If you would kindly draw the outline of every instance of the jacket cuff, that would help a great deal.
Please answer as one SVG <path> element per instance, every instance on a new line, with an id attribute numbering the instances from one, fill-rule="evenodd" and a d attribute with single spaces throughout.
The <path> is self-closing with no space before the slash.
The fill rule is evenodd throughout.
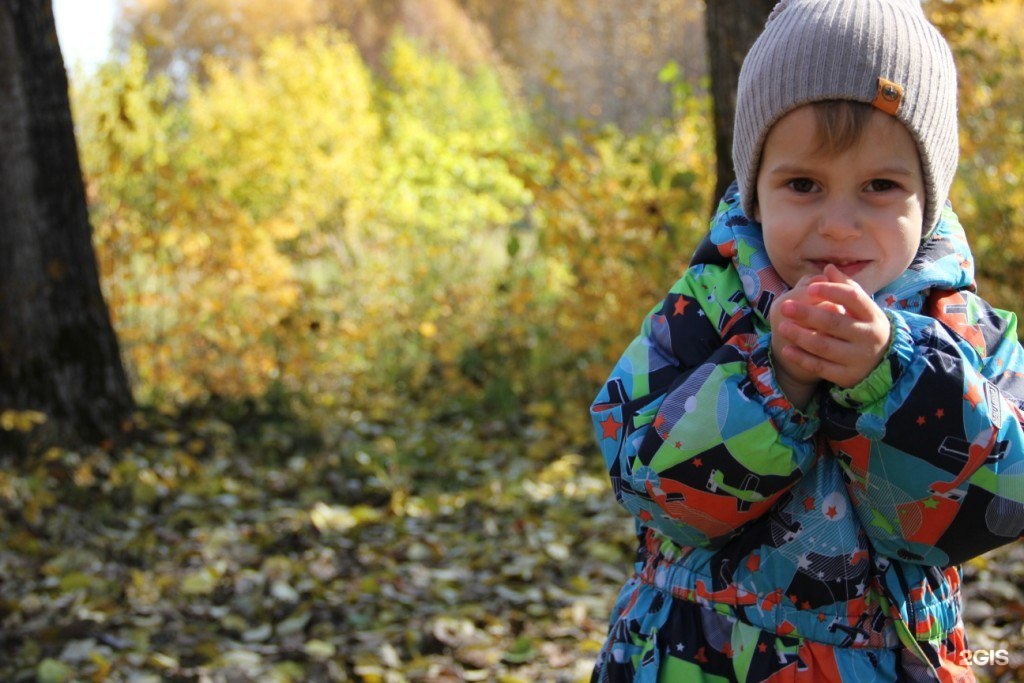
<path id="1" fill-rule="evenodd" d="M 776 381 L 770 353 L 771 334 L 765 334 L 760 336 L 748 359 L 748 375 L 752 384 L 761 398 L 767 415 L 776 426 L 780 434 L 795 440 L 806 440 L 812 438 L 820 427 L 819 398 L 815 395 L 803 410 L 796 408 L 786 396 Z"/>
<path id="2" fill-rule="evenodd" d="M 885 313 L 890 322 L 891 329 L 889 346 L 883 358 L 870 374 L 857 384 L 848 388 L 833 386 L 829 389 L 830 398 L 842 407 L 857 410 L 862 410 L 886 398 L 911 359 L 914 348 L 910 329 L 902 318 L 887 310 Z"/>

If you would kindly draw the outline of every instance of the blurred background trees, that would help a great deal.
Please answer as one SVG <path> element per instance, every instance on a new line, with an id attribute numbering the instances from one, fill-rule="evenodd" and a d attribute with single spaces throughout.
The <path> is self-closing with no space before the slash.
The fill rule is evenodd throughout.
<path id="1" fill-rule="evenodd" d="M 582 119 L 614 124 L 631 133 L 671 115 L 672 95 L 654 76 L 670 60 L 681 65 L 686 81 L 695 85 L 706 71 L 702 5 L 698 0 L 638 0 L 629 3 L 598 0 L 513 0 L 498 3 L 485 0 L 301 0 L 284 6 L 271 0 L 240 3 L 233 0 L 128 0 L 124 5 L 116 41 L 123 51 L 132 40 L 144 46 L 153 70 L 183 79 L 191 75 L 204 76 L 203 57 L 210 54 L 233 61 L 254 57 L 269 36 L 297 34 L 326 25 L 345 32 L 370 68 L 380 74 L 391 38 L 399 31 L 432 54 L 442 55 L 461 68 L 487 67 L 498 71 L 508 92 L 535 99 L 533 111 L 550 123 L 573 127 Z M 744 13 L 756 23 L 757 11 Z"/>
<path id="2" fill-rule="evenodd" d="M 443 387 L 445 401 L 429 409 L 443 413 L 482 412 L 517 420 L 533 414 L 550 415 L 562 399 L 580 403 L 600 379 L 604 363 L 640 314 L 636 296 L 650 302 L 685 262 L 689 246 L 700 236 L 710 202 L 708 101 L 700 86 L 703 43 L 699 7 L 688 2 L 501 4 L 437 0 L 261 2 L 139 0 L 124 4 L 118 28 L 118 56 L 89 78 L 75 82 L 74 96 L 103 273 L 135 386 L 142 401 L 175 404 L 221 395 L 257 397 L 275 391 L 384 418 L 411 396 L 429 397 Z"/>
<path id="3" fill-rule="evenodd" d="M 684 0 L 643 0 L 632 4 L 574 0 L 491 3 L 463 0 L 236 2 L 229 0 L 133 0 L 123 4 L 115 58 L 93 75 L 76 80 L 73 94 L 104 282 L 134 383 L 143 401 L 177 404 L 217 395 L 259 396 L 278 391 L 335 412 L 383 418 L 410 407 L 433 414 L 473 413 L 552 422 L 569 406 L 574 427 L 560 430 L 572 442 L 588 443 L 584 406 L 645 312 L 683 268 L 702 233 L 715 195 L 715 152 L 704 21 L 733 72 L 771 3 L 731 20 L 735 7 Z M 964 158 L 954 199 L 975 239 L 986 293 L 1013 309 L 1022 283 L 1018 259 L 1021 160 L 1020 37 L 1006 29 L 1022 17 L 1020 1 L 927 4 L 961 58 Z"/>
<path id="4" fill-rule="evenodd" d="M 73 78 L 72 98 L 101 275 L 133 388 L 145 405 L 180 405 L 217 397 L 287 396 L 329 417 L 353 413 L 384 419 L 411 404 L 428 415 L 468 414 L 554 423 L 561 406 L 575 406 L 570 429 L 551 430 L 573 443 L 588 444 L 584 406 L 644 313 L 684 267 L 721 186 L 731 180 L 728 156 L 731 97 L 740 58 L 770 9 L 771 2 L 741 12 L 727 1 L 647 0 L 627 4 L 588 0 L 518 0 L 501 4 L 467 0 L 306 0 L 290 3 L 224 0 L 127 0 L 121 4 L 114 55 L 99 70 Z M 973 234 L 984 291 L 1004 307 L 1016 308 L 1024 246 L 1014 223 L 1021 207 L 1021 39 L 1008 29 L 1022 17 L 1021 0 L 927 3 L 926 7 L 958 52 L 962 76 L 963 160 L 953 199 Z"/>

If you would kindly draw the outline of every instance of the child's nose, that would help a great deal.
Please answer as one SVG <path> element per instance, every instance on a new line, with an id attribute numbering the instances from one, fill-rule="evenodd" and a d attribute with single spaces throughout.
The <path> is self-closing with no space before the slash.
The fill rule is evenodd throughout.
<path id="1" fill-rule="evenodd" d="M 819 222 L 819 233 L 823 236 L 838 240 L 842 240 L 857 236 L 860 231 L 860 221 L 855 207 L 849 201 L 837 200 L 826 204 Z"/>

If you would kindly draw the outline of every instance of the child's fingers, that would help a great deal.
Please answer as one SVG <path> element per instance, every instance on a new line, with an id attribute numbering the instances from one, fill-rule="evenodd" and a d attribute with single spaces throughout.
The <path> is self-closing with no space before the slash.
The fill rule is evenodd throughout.
<path id="1" fill-rule="evenodd" d="M 825 267 L 820 275 L 814 276 L 816 281 L 826 281 L 838 284 L 845 284 L 859 288 L 859 283 L 852 277 L 846 274 L 833 264 L 829 263 Z"/>
<path id="2" fill-rule="evenodd" d="M 849 344 L 837 336 L 795 322 L 790 320 L 786 320 L 780 324 L 779 330 L 783 336 L 795 345 L 810 355 L 827 360 L 841 358 L 843 351 Z"/>
<path id="3" fill-rule="evenodd" d="M 827 282 L 823 283 L 818 279 L 808 285 L 808 295 L 814 297 L 836 302 L 841 304 L 850 309 L 850 314 L 865 319 L 869 319 L 882 311 L 878 306 L 856 281 L 833 264 L 828 263 L 822 273 Z"/>
<path id="4" fill-rule="evenodd" d="M 787 362 L 796 366 L 799 370 L 808 375 L 825 379 L 827 371 L 835 368 L 835 364 L 811 353 L 807 349 L 795 344 L 788 344 L 782 348 L 782 352 Z"/>
<path id="5" fill-rule="evenodd" d="M 827 301 L 840 306 L 850 315 L 860 320 L 872 320 L 882 313 L 877 305 L 857 284 L 831 282 L 817 282 L 808 286 L 808 293 L 814 300 Z"/>
<path id="6" fill-rule="evenodd" d="M 854 386 L 865 378 L 880 362 L 879 350 L 872 351 L 871 347 L 860 344 L 852 343 L 802 329 L 786 329 L 785 334 L 792 339 L 792 343 L 786 344 L 782 350 L 786 361 L 803 373 L 817 377 L 842 387 Z"/>
<path id="7" fill-rule="evenodd" d="M 786 318 L 795 322 L 802 326 L 824 334 L 845 339 L 853 337 L 856 333 L 854 328 L 859 322 L 846 314 L 846 309 L 842 305 L 829 301 L 825 301 L 812 305 L 796 301 L 788 301 L 783 304 L 781 311 Z"/>
<path id="8" fill-rule="evenodd" d="M 823 274 L 818 274 L 814 275 L 804 275 L 797 281 L 786 295 L 793 296 L 800 296 L 801 293 L 806 293 L 807 287 L 815 283 L 823 283 L 829 281 L 828 277 Z"/>
<path id="9" fill-rule="evenodd" d="M 876 367 L 889 343 L 891 326 L 884 313 L 870 300 L 862 319 L 839 312 L 838 308 L 846 308 L 845 304 L 829 299 L 822 303 L 810 305 L 800 301 L 787 301 L 777 324 L 778 333 L 802 354 L 794 362 L 801 370 L 815 374 L 840 386 L 852 386 L 865 377 Z M 838 298 L 852 308 L 858 306 L 857 291 L 864 295 L 861 289 L 852 290 L 844 285 L 829 283 L 814 287 L 839 287 Z"/>
<path id="10" fill-rule="evenodd" d="M 803 372 L 843 387 L 853 386 L 860 380 L 855 378 L 849 367 L 843 363 L 818 356 L 797 345 L 787 345 L 782 349 L 787 361 L 798 368 Z"/>

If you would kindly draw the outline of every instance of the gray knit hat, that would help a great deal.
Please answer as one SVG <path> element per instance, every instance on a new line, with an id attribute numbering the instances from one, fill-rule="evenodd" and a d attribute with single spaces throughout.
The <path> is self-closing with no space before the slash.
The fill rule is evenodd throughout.
<path id="1" fill-rule="evenodd" d="M 869 103 L 893 115 L 907 127 L 918 146 L 926 190 L 923 233 L 928 234 L 938 221 L 956 169 L 958 158 L 956 71 L 951 51 L 941 34 L 925 17 L 919 0 L 780 0 L 744 61 L 739 78 L 732 156 L 745 214 L 754 216 L 756 184 L 763 144 L 772 125 L 792 109 L 811 102 L 840 99 Z"/>

